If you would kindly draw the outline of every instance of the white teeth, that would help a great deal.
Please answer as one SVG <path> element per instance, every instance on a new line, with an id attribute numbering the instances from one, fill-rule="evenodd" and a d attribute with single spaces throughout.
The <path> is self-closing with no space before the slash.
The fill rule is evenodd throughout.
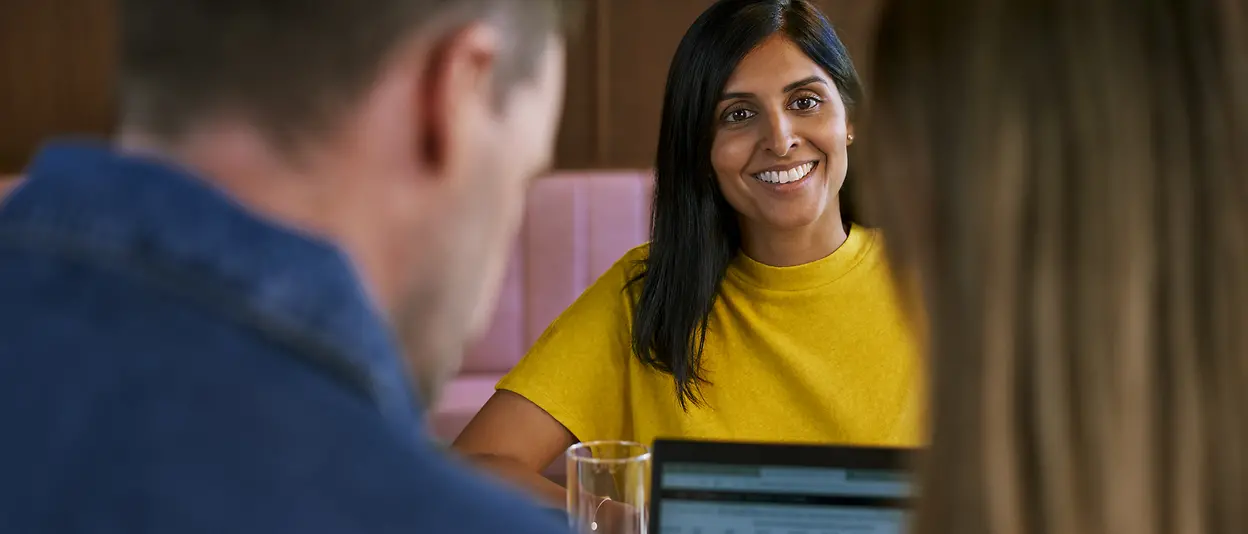
<path id="1" fill-rule="evenodd" d="M 755 175 L 755 178 L 765 182 L 776 184 L 784 184 L 794 182 L 799 180 L 806 176 L 812 169 L 814 165 L 813 163 L 807 163 L 785 171 L 767 171 Z"/>

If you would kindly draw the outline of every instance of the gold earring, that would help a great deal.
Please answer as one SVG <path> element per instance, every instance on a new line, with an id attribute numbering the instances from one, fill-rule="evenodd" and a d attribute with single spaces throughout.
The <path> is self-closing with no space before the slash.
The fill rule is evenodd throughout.
<path id="1" fill-rule="evenodd" d="M 852 143 L 854 139 L 854 135 L 852 134 L 848 134 L 847 136 L 847 140 Z"/>

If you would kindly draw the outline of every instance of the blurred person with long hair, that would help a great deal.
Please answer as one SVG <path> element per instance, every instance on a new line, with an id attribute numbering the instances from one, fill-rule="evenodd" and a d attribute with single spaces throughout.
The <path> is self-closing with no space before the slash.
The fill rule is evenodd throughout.
<path id="1" fill-rule="evenodd" d="M 1239 534 L 1248 531 L 1248 210 L 1248 9 L 1243 2 L 1216 0 L 895 0 L 882 16 L 875 57 L 875 90 L 867 128 L 868 210 L 884 225 L 895 266 L 913 296 L 924 300 L 930 338 L 931 393 L 930 449 L 924 454 L 920 509 L 915 526 L 918 534 Z"/>
<path id="2" fill-rule="evenodd" d="M 918 349 L 896 297 L 880 234 L 856 220 L 846 192 L 856 111 L 863 93 L 855 68 L 827 18 L 806 0 L 725 0 L 712 5 L 687 29 L 669 68 L 657 153 L 652 242 L 628 253 L 552 324 L 454 444 L 458 449 L 555 502 L 564 502 L 564 490 L 538 473 L 575 441 L 630 440 L 648 444 L 657 437 L 895 445 L 918 444 L 920 413 Z"/>

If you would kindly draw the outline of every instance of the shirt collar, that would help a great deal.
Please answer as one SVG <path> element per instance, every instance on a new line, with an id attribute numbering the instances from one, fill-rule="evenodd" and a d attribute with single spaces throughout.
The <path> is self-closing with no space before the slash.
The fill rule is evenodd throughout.
<path id="1" fill-rule="evenodd" d="M 388 326 L 366 294 L 347 256 L 330 243 L 253 214 L 221 191 L 175 164 L 119 153 L 106 146 L 80 142 L 53 144 L 41 150 L 30 167 L 27 180 L 4 207 L 0 224 L 71 236 L 96 248 L 153 259 L 238 295 L 250 309 L 335 347 L 332 352 L 360 373 L 371 397 L 387 416 L 413 421 L 419 413 L 405 367 Z"/>

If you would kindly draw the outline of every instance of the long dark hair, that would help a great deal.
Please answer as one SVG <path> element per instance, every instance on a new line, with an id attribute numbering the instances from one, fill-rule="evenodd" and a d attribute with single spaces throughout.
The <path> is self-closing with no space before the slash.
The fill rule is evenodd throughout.
<path id="1" fill-rule="evenodd" d="M 710 161 L 714 112 L 726 83 L 740 61 L 766 38 L 780 31 L 832 77 L 848 111 L 862 98 L 860 82 L 846 50 L 824 15 L 807 0 L 719 0 L 697 19 L 682 38 L 669 69 L 657 152 L 653 226 L 649 254 L 641 271 L 631 282 L 642 284 L 635 313 L 632 336 L 633 352 L 648 366 L 672 375 L 681 407 L 700 403 L 699 386 L 707 382 L 700 366 L 711 311 L 729 263 L 738 252 L 742 240 L 736 213 L 719 190 Z M 846 203 L 851 195 L 841 192 L 842 214 L 848 222 L 853 211 Z"/>

